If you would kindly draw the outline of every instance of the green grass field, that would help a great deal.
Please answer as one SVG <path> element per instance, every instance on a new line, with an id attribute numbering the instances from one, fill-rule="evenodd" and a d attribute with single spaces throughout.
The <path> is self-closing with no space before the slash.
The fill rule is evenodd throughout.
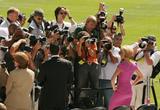
<path id="1" fill-rule="evenodd" d="M 125 8 L 125 12 L 124 15 L 125 19 L 125 23 L 126 37 L 124 41 L 124 44 L 130 44 L 142 37 L 146 35 L 152 34 L 157 36 L 157 44 L 160 49 L 160 0 L 26 0 L 24 3 L 24 0 L 0 0 L 0 15 L 5 16 L 6 16 L 6 12 L 7 10 L 10 6 L 14 6 L 18 8 L 24 13 L 28 16 L 29 16 L 32 11 L 37 8 L 41 8 L 44 10 L 46 19 L 50 20 L 54 19 L 54 9 L 58 6 L 64 6 L 70 10 L 71 14 L 76 21 L 80 23 L 80 22 L 84 22 L 87 16 L 91 15 L 95 15 L 98 9 L 99 2 L 103 2 L 107 5 L 108 19 L 114 14 L 118 13 L 119 8 L 121 7 Z M 155 84 L 157 96 L 157 98 L 159 101 L 159 106 L 160 104 L 160 95 L 159 93 L 160 89 L 160 85 L 159 81 L 160 77 L 156 79 L 155 80 Z"/>

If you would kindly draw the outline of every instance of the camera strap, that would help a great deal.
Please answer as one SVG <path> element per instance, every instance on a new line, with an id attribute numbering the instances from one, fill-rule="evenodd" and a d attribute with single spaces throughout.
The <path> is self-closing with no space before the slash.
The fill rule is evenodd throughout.
<path id="1" fill-rule="evenodd" d="M 88 61 L 88 57 L 89 53 L 88 55 L 88 50 L 85 46 L 84 48 L 85 56 L 85 61 Z"/>
<path id="2" fill-rule="evenodd" d="M 80 50 L 84 52 L 84 56 L 80 58 L 81 59 L 77 62 L 81 65 L 87 62 L 88 60 L 88 51 L 86 47 L 85 46 L 81 46 L 84 47 Z"/>
<path id="3" fill-rule="evenodd" d="M 108 62 L 108 53 L 103 50 L 102 53 L 100 60 L 100 64 L 103 66 L 105 66 Z"/>
<path id="4" fill-rule="evenodd" d="M 137 61 L 141 60 L 144 56 L 144 52 L 141 50 L 134 56 L 134 60 Z"/>

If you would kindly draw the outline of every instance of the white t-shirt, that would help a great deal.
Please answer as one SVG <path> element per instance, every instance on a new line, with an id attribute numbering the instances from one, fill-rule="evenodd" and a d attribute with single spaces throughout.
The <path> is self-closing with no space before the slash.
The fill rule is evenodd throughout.
<path id="1" fill-rule="evenodd" d="M 11 23 L 7 20 L 4 20 L 0 25 L 0 27 L 3 27 L 8 28 Z M 13 22 L 20 26 L 20 24 L 17 20 L 16 22 Z"/>
<path id="2" fill-rule="evenodd" d="M 152 73 L 153 67 L 154 64 L 154 67 L 158 62 L 160 59 L 160 52 L 158 51 L 154 52 L 151 56 L 152 61 L 153 61 L 153 65 L 152 65 L 148 65 L 145 58 L 144 57 L 137 61 L 137 65 L 141 72 L 143 73 L 144 77 L 144 81 L 148 80 L 147 79 L 147 75 L 148 76 L 150 77 Z M 140 53 L 140 56 L 144 55 L 143 54 L 143 53 L 144 52 Z"/>
<path id="3" fill-rule="evenodd" d="M 29 28 L 32 28 L 31 34 L 35 35 L 37 38 L 41 37 L 45 37 L 45 29 L 44 22 L 42 22 L 41 26 L 40 24 L 38 28 L 34 20 L 33 19 L 29 25 Z"/>
<path id="4" fill-rule="evenodd" d="M 110 58 L 108 54 L 108 62 L 105 67 L 101 67 L 101 72 L 99 78 L 100 79 L 111 80 L 112 77 L 114 73 L 117 68 L 117 67 L 121 60 L 120 53 L 119 55 L 120 49 L 117 47 L 113 47 L 111 51 L 113 55 L 114 56 L 118 58 L 118 62 L 115 64 L 112 63 Z"/>
<path id="5" fill-rule="evenodd" d="M 71 23 L 67 22 L 64 21 L 63 24 L 60 24 L 55 21 L 52 21 L 52 25 L 58 25 L 58 27 L 61 31 L 62 29 L 63 31 L 64 27 L 68 27 L 69 29 L 70 34 L 71 33 L 74 32 L 77 27 L 77 24 L 72 25 Z"/>
<path id="6" fill-rule="evenodd" d="M 0 27 L 0 36 L 4 38 L 6 39 L 4 40 L 8 40 L 9 38 L 8 39 L 9 34 L 8 29 L 7 27 Z"/>

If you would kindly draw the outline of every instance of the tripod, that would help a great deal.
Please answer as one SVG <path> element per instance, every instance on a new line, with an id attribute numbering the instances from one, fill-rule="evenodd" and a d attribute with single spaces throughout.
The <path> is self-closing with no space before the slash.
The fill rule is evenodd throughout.
<path id="1" fill-rule="evenodd" d="M 147 85 L 145 85 L 143 89 L 143 93 L 142 104 L 144 104 L 137 109 L 138 110 L 157 110 L 158 109 L 158 105 L 155 91 L 154 87 L 153 78 L 151 81 L 151 79 L 148 75 L 147 80 Z M 151 87 L 153 97 L 154 99 L 154 104 L 150 104 L 150 89 Z"/>

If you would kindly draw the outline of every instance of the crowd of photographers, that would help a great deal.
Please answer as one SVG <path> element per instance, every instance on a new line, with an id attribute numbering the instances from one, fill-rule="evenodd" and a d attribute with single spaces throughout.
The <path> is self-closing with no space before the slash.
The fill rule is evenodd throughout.
<path id="1" fill-rule="evenodd" d="M 1 17 L 0 24 L 0 65 L 1 63 L 0 72 L 0 92 L 1 102 L 5 103 L 8 109 L 6 110 L 18 110 L 18 106 L 24 110 L 30 110 L 29 106 L 30 100 L 22 95 L 22 99 L 19 99 L 19 97 L 13 97 L 16 95 L 21 95 L 16 93 L 14 95 L 14 89 L 20 89 L 24 92 L 13 80 L 20 80 L 18 78 L 24 77 L 21 82 L 19 81 L 18 83 L 27 83 L 26 88 L 22 88 L 27 92 L 25 93 L 29 95 L 32 90 L 33 83 L 37 83 L 35 84 L 38 85 L 37 77 L 39 73 L 39 67 L 52 56 L 50 52 L 50 44 L 58 45 L 60 49 L 59 56 L 72 62 L 74 69 L 74 75 L 71 86 L 72 90 L 70 90 L 72 95 L 66 96 L 67 97 L 72 97 L 68 103 L 74 103 L 75 106 L 103 106 L 107 108 L 109 107 L 109 101 L 114 91 L 113 92 L 111 81 L 114 73 L 120 63 L 123 59 L 121 56 L 121 50 L 122 44 L 125 34 L 123 12 L 123 8 L 120 8 L 118 15 L 114 15 L 110 20 L 106 19 L 107 13 L 105 8 L 105 4 L 100 3 L 98 12 L 94 15 L 89 16 L 84 24 L 77 24 L 69 12 L 69 10 L 64 7 L 57 7 L 54 13 L 56 19 L 52 21 L 48 21 L 45 19 L 43 10 L 39 9 L 38 10 L 34 10 L 27 22 L 28 22 L 28 27 L 23 27 L 27 19 L 25 15 L 16 8 L 12 7 L 8 9 L 7 14 L 7 19 Z M 144 78 L 138 83 L 134 85 L 132 89 L 134 96 L 132 96 L 131 105 L 136 108 L 142 104 L 143 88 L 148 75 L 149 77 L 152 72 L 152 66 L 155 66 L 158 62 L 160 58 L 160 52 L 156 50 L 156 36 L 147 36 L 142 38 L 137 42 L 129 46 L 133 51 L 132 59 L 136 62 L 139 69 L 144 74 Z M 21 70 L 22 74 L 26 72 L 29 76 L 22 76 L 16 71 L 17 67 L 22 68 L 27 68 L 27 71 L 22 71 Z M 84 91 L 80 92 L 80 88 L 88 88 L 95 89 L 100 91 L 98 95 L 92 91 Z M 86 102 L 84 97 L 88 97 L 89 96 L 94 103 Z M 17 104 L 13 103 L 14 101 L 21 102 L 21 104 Z M 26 103 L 29 103 L 25 105 L 22 100 Z M 64 21 L 68 18 L 68 22 Z M 10 92 L 13 92 L 11 97 Z M 35 75 L 35 79 L 33 74 L 32 71 Z"/>

